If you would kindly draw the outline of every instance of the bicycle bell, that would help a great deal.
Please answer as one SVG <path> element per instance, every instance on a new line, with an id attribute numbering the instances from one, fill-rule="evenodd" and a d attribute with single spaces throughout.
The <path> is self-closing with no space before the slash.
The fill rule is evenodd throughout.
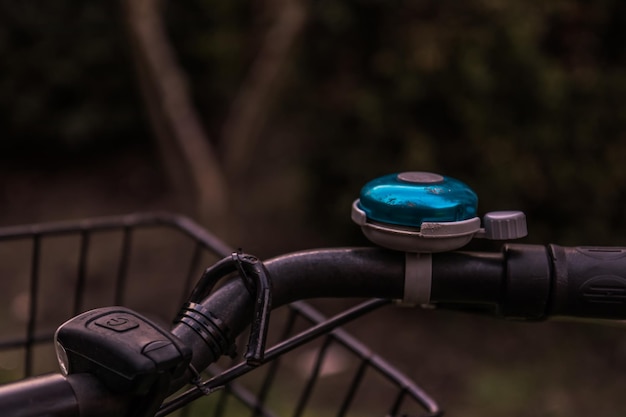
<path id="1" fill-rule="evenodd" d="M 352 205 L 352 218 L 361 228 L 367 238 L 378 245 L 391 249 L 408 252 L 439 252 L 457 249 L 465 245 L 474 237 L 478 237 L 496 240 L 507 240 L 525 237 L 527 233 L 525 214 L 520 211 L 500 211 L 487 213 L 483 218 L 483 228 L 477 213 L 478 198 L 472 189 L 460 181 L 453 178 L 434 173 L 414 171 L 388 175 L 372 180 L 361 189 L 360 196 Z"/>

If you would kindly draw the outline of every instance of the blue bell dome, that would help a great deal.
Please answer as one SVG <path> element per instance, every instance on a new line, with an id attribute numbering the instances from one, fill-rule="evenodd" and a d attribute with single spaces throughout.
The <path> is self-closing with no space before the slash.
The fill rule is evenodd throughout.
<path id="1" fill-rule="evenodd" d="M 477 216 L 478 197 L 470 187 L 456 179 L 429 172 L 406 172 L 380 177 L 369 182 L 361 190 L 358 205 L 360 209 L 364 211 L 369 221 L 390 225 L 414 228 L 420 228 L 423 222 L 456 222 L 470 219 Z"/>

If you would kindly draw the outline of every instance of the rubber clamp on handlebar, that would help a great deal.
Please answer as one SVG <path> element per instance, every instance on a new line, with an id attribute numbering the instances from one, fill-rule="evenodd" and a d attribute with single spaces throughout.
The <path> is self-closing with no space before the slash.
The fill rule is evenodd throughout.
<path id="1" fill-rule="evenodd" d="M 233 358 L 236 354 L 236 348 L 232 340 L 229 330 L 222 321 L 201 305 L 197 303 L 189 302 L 183 306 L 174 322 L 175 323 L 183 323 L 189 327 L 202 338 L 214 358 L 219 358 L 223 353 Z"/>
<path id="2" fill-rule="evenodd" d="M 224 278 L 236 272 L 254 301 L 254 307 L 247 351 L 244 356 L 248 364 L 252 366 L 258 366 L 263 363 L 266 340 L 272 303 L 272 292 L 270 275 L 262 262 L 254 256 L 240 252 L 236 252 L 207 268 L 191 293 L 189 299 L 180 312 L 176 322 L 184 323 L 193 329 L 204 340 L 216 359 L 224 353 L 234 357 L 235 353 L 234 342 L 224 324 L 203 307 L 201 303 L 211 292 L 217 283 Z"/>

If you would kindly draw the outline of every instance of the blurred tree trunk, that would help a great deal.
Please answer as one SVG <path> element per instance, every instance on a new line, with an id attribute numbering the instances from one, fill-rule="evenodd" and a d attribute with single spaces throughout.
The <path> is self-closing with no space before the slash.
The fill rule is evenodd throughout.
<path id="1" fill-rule="evenodd" d="M 222 219 L 228 209 L 228 198 L 226 192 L 226 182 L 215 152 L 211 146 L 204 128 L 191 100 L 186 78 L 176 59 L 174 51 L 166 35 L 160 13 L 158 0 L 124 0 L 122 3 L 141 90 L 153 132 L 157 140 L 162 159 L 174 186 L 184 198 L 189 199 L 201 220 Z"/>
<path id="2" fill-rule="evenodd" d="M 149 118 L 168 174 L 178 192 L 188 197 L 199 220 L 214 227 L 231 227 L 229 235 L 238 234 L 231 228 L 235 223 L 230 217 L 232 207 L 239 200 L 238 187 L 243 184 L 257 146 L 264 125 L 271 113 L 274 102 L 284 83 L 284 71 L 289 62 L 289 55 L 305 22 L 305 9 L 301 0 L 274 0 L 268 3 L 275 20 L 265 36 L 258 55 L 240 89 L 235 99 L 222 131 L 222 136 L 214 141 L 219 147 L 212 146 L 189 94 L 187 78 L 177 59 L 162 20 L 159 0 L 121 0 L 142 94 Z"/>
<path id="3" fill-rule="evenodd" d="M 238 94 L 233 103 L 229 116 L 224 125 L 220 142 L 227 174 L 237 185 L 245 176 L 257 148 L 261 133 L 271 113 L 277 98 L 284 85 L 284 76 L 289 62 L 290 54 L 305 23 L 306 11 L 302 0 L 272 0 L 269 12 L 274 18 L 273 24 L 266 34 L 260 51 L 250 70 L 248 77 L 243 83 Z"/>

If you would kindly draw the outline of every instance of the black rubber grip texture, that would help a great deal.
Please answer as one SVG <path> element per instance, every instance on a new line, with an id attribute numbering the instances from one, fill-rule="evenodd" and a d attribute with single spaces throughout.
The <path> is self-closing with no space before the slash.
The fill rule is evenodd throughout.
<path id="1" fill-rule="evenodd" d="M 553 266 L 552 294 L 549 315 L 615 319 L 626 319 L 626 248 L 616 247 L 573 247 L 569 248 L 552 245 L 549 248 Z"/>

